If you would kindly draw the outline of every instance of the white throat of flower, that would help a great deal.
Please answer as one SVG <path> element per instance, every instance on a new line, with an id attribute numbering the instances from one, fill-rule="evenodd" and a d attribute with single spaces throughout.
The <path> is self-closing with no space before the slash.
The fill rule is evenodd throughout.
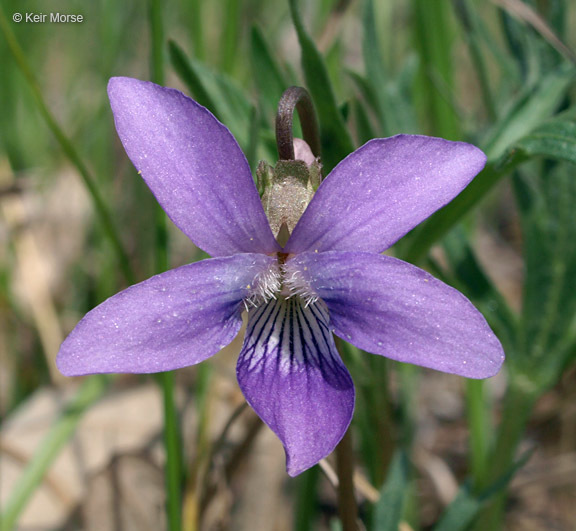
<path id="1" fill-rule="evenodd" d="M 247 311 L 266 303 L 272 299 L 289 299 L 298 297 L 305 303 L 305 307 L 315 303 L 319 298 L 308 281 L 300 270 L 292 266 L 291 261 L 285 262 L 280 258 L 269 268 L 257 274 L 252 283 L 249 287 L 250 291 L 250 295 L 244 299 L 244 304 Z"/>

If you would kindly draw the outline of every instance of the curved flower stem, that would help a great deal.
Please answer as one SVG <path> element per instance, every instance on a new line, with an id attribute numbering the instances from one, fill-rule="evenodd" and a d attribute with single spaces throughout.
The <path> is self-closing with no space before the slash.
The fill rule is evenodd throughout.
<path id="1" fill-rule="evenodd" d="M 318 123 L 316 114 L 312 100 L 307 90 L 301 87 L 293 86 L 285 90 L 279 102 L 276 118 L 276 136 L 279 158 L 282 160 L 294 160 L 293 131 L 293 114 L 295 109 L 298 111 L 304 139 L 308 144 L 316 157 L 320 157 L 320 143 Z"/>
<path id="2" fill-rule="evenodd" d="M 336 449 L 336 457 L 338 480 L 338 510 L 342 525 L 343 531 L 358 531 L 358 512 L 354 489 L 353 474 L 354 470 L 352 441 L 350 428 L 346 433 Z"/>

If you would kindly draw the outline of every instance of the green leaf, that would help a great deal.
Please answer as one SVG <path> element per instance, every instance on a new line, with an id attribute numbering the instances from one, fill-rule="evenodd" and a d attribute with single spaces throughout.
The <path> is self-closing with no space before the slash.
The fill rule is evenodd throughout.
<path id="1" fill-rule="evenodd" d="M 255 174 L 257 164 L 258 164 L 257 158 L 257 154 L 259 139 L 259 114 L 255 106 L 250 117 L 249 130 L 249 137 L 247 149 L 245 153 L 249 164 L 254 174 Z"/>
<path id="2" fill-rule="evenodd" d="M 318 501 L 317 487 L 319 478 L 320 467 L 314 466 L 301 474 L 297 479 L 296 498 L 294 520 L 294 529 L 297 531 L 313 531 L 315 528 L 315 518 L 316 508 Z"/>
<path id="3" fill-rule="evenodd" d="M 354 146 L 349 132 L 340 112 L 324 60 L 317 48 L 305 29 L 299 13 L 296 0 L 290 0 L 290 10 L 301 48 L 302 54 L 301 60 L 307 87 L 311 94 L 318 113 L 321 131 L 322 151 L 322 161 L 327 174 L 337 163 L 354 150 Z"/>
<path id="4" fill-rule="evenodd" d="M 412 93 L 412 89 L 417 68 L 417 63 L 414 56 L 403 59 L 401 72 L 393 77 L 387 67 L 381 53 L 381 44 L 375 22 L 376 17 L 373 0 L 365 0 L 362 19 L 363 31 L 363 38 L 362 45 L 365 73 L 365 77 L 352 74 L 354 80 L 367 100 L 371 105 L 380 125 L 379 136 L 389 136 L 400 133 L 418 132 L 417 121 L 409 98 Z"/>
<path id="5" fill-rule="evenodd" d="M 171 62 L 178 76 L 186 86 L 197 102 L 207 108 L 220 120 L 223 119 L 219 115 L 218 106 L 212 97 L 206 86 L 205 81 L 195 67 L 190 61 L 183 50 L 182 50 L 175 41 L 169 40 L 169 51 Z"/>
<path id="6" fill-rule="evenodd" d="M 363 104 L 357 100 L 353 100 L 352 107 L 358 140 L 361 145 L 376 137 L 372 124 Z"/>
<path id="7" fill-rule="evenodd" d="M 463 32 L 463 38 L 467 45 L 469 53 L 473 66 L 474 74 L 477 79 L 487 115 L 490 122 L 494 121 L 496 117 L 496 108 L 491 86 L 490 79 L 484 55 L 484 49 L 482 39 L 482 35 L 479 30 L 479 14 L 477 10 L 473 9 L 469 0 L 461 0 L 455 3 L 455 12 L 462 26 Z"/>
<path id="8" fill-rule="evenodd" d="M 567 364 L 574 354 L 574 345 L 566 342 L 566 338 L 573 337 L 576 323 L 576 299 L 573 294 L 574 279 L 576 275 L 576 213 L 576 182 L 573 164 L 544 161 L 515 176 L 513 183 L 519 209 L 523 235 L 523 246 L 525 269 L 525 279 L 518 352 L 518 356 L 510 361 L 522 372 L 544 389 L 554 384 Z"/>
<path id="9" fill-rule="evenodd" d="M 486 489 L 479 493 L 476 493 L 468 482 L 462 486 L 453 502 L 447 507 L 438 524 L 434 527 L 434 531 L 463 531 L 467 529 L 483 506 L 495 495 L 503 491 L 517 471 L 524 466 L 531 456 L 532 452 L 528 451 L 490 486 Z"/>
<path id="10" fill-rule="evenodd" d="M 282 94 L 289 85 L 280 66 L 275 60 L 265 39 L 260 29 L 255 25 L 251 32 L 251 59 L 252 69 L 257 91 L 262 97 L 261 99 L 267 112 L 275 113 L 278 102 Z"/>
<path id="11" fill-rule="evenodd" d="M 108 206 L 101 191 L 100 184 L 94 177 L 78 151 L 75 144 L 62 129 L 47 104 L 41 87 L 35 73 L 17 39 L 2 9 L 0 9 L 0 29 L 8 45 L 9 50 L 33 95 L 36 106 L 45 123 L 55 137 L 63 152 L 76 168 L 91 199 L 97 215 L 104 231 L 112 246 L 116 255 L 121 269 L 127 281 L 133 284 L 135 277 L 126 250 L 114 223 Z"/>
<path id="12" fill-rule="evenodd" d="M 452 5 L 448 2 L 431 2 L 427 0 L 411 0 L 415 32 L 415 43 L 421 60 L 420 71 L 417 82 L 416 94 L 421 98 L 428 123 L 430 133 L 449 139 L 456 140 L 462 139 L 461 124 L 453 104 L 455 100 L 453 64 L 453 43 L 455 32 L 452 14 Z"/>
<path id="13" fill-rule="evenodd" d="M 564 67 L 554 72 L 551 72 L 544 76 L 536 87 L 525 90 L 510 106 L 504 118 L 499 121 L 498 125 L 491 133 L 484 145 L 484 150 L 491 161 L 498 159 L 522 138 L 530 133 L 546 120 L 550 118 L 559 106 L 576 79 L 576 70 L 572 67 L 568 68 Z"/>
<path id="14" fill-rule="evenodd" d="M 478 260 L 465 234 L 463 227 L 457 226 L 443 239 L 444 249 L 452 272 L 457 283 L 455 287 L 468 296 L 482 312 L 505 346 L 511 346 L 514 342 L 517 326 L 516 317 L 501 294 L 491 280 Z"/>
<path id="15" fill-rule="evenodd" d="M 248 148 L 250 139 L 250 122 L 253 111 L 253 106 L 242 92 L 227 75 L 213 72 L 203 64 L 198 61 L 188 58 L 184 52 L 174 41 L 169 41 L 169 47 L 170 57 L 176 73 L 187 86 L 196 101 L 207 108 L 223 123 L 228 127 L 245 152 Z"/>
<path id="16" fill-rule="evenodd" d="M 372 0 L 365 0 L 364 5 L 363 17 L 362 21 L 364 30 L 363 35 L 362 49 L 363 53 L 366 78 L 357 77 L 355 81 L 360 86 L 365 98 L 370 101 L 379 120 L 381 129 L 385 137 L 391 134 L 387 125 L 387 119 L 389 116 L 386 111 L 386 100 L 384 96 L 385 93 L 383 89 L 388 80 L 388 76 L 383 59 L 375 23 L 374 5 Z M 378 86 L 378 90 L 374 89 Z"/>
<path id="17" fill-rule="evenodd" d="M 373 531 L 398 531 L 405 504 L 408 497 L 410 478 L 410 468 L 407 456 L 403 451 L 398 451 L 395 455 L 391 463 L 387 479 L 380 493 L 380 497 L 375 508 Z"/>
<path id="18" fill-rule="evenodd" d="M 236 0 L 225 0 L 223 7 L 226 14 L 222 21 L 224 25 L 220 33 L 220 62 L 223 71 L 230 74 L 236 64 L 236 58 L 238 53 L 239 37 L 243 20 L 240 11 L 241 3 Z"/>
<path id="19" fill-rule="evenodd" d="M 438 211 L 411 233 L 404 244 L 402 255 L 407 261 L 415 262 L 422 259 L 433 244 L 446 234 L 465 215 L 473 209 L 498 182 L 520 164 L 536 155 L 556 155 L 568 160 L 572 160 L 574 139 L 568 137 L 573 129 L 571 120 L 558 120 L 535 128 L 557 108 L 574 78 L 574 69 L 568 71 L 564 69 L 542 82 L 539 88 L 529 98 L 523 96 L 521 103 L 517 103 L 505 118 L 485 150 L 489 160 L 485 168 L 460 195 L 455 198 L 450 204 Z M 494 157 L 503 149 L 507 150 L 494 161 Z M 526 139 L 522 138 L 521 134 L 527 134 Z"/>
<path id="20" fill-rule="evenodd" d="M 432 215 L 409 235 L 401 247 L 401 257 L 407 261 L 414 263 L 423 259 L 432 245 L 445 235 L 458 222 L 477 205 L 494 186 L 499 181 L 521 163 L 529 157 L 519 150 L 513 150 L 495 163 L 488 163 L 484 170 L 474 179 L 469 186 L 449 204 Z"/>
<path id="21" fill-rule="evenodd" d="M 576 121 L 561 121 L 553 121 L 545 124 L 535 130 L 527 136 L 523 138 L 517 143 L 517 147 L 521 149 L 527 154 L 531 156 L 543 156 L 558 159 L 562 159 L 576 164 Z"/>
<path id="22" fill-rule="evenodd" d="M 363 34 L 362 49 L 366 74 L 370 79 L 374 79 L 376 86 L 381 86 L 389 78 L 381 52 L 381 45 L 379 40 L 375 22 L 376 18 L 374 8 L 373 0 L 365 0 L 362 21 L 364 30 Z"/>

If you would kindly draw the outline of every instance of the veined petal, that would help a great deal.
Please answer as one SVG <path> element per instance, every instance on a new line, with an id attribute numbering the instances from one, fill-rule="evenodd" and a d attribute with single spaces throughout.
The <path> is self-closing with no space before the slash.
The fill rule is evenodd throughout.
<path id="1" fill-rule="evenodd" d="M 360 348 L 396 360 L 473 378 L 486 378 L 498 373 L 504 359 L 504 354 L 500 343 L 481 314 L 464 295 L 418 268 L 395 258 L 373 253 L 351 253 L 330 252 L 326 253 L 305 253 L 285 263 L 287 274 L 300 275 L 300 282 L 308 283 L 312 291 L 324 301 L 329 309 L 331 323 L 337 335 Z"/>
<path id="2" fill-rule="evenodd" d="M 66 376 L 74 376 L 97 373 L 149 373 L 171 370 L 198 363 L 210 357 L 232 341 L 241 327 L 242 300 L 250 294 L 251 285 L 259 273 L 269 268 L 273 260 L 268 256 L 256 254 L 243 254 L 230 257 L 206 260 L 168 271 L 130 287 L 105 301 L 86 315 L 62 344 L 57 360 L 58 369 Z"/>
<path id="3" fill-rule="evenodd" d="M 277 434 L 284 446 L 287 457 L 287 471 L 292 477 L 309 468 L 332 452 L 347 430 L 352 417 L 354 406 L 354 388 L 350 375 L 341 360 L 335 346 L 332 334 L 328 326 L 328 312 L 321 302 L 308 305 L 298 297 L 285 300 L 273 300 L 250 311 L 245 340 L 237 365 L 238 382 L 247 401 L 264 422 Z"/>
<path id="4" fill-rule="evenodd" d="M 209 111 L 178 91 L 135 79 L 118 77 L 110 79 L 108 91 L 118 133 L 128 155 L 169 217 L 195 244 L 213 256 L 224 256 L 237 253 L 274 252 L 279 249 L 268 223 L 246 159 L 232 134 Z"/>
<path id="5" fill-rule="evenodd" d="M 297 254 L 308 251 L 365 251 L 382 252 L 441 207 L 445 205 L 461 192 L 485 165 L 486 158 L 483 152 L 470 144 L 417 135 L 399 135 L 391 138 L 371 140 L 339 163 L 321 185 L 296 226 L 286 246 L 286 252 Z"/>

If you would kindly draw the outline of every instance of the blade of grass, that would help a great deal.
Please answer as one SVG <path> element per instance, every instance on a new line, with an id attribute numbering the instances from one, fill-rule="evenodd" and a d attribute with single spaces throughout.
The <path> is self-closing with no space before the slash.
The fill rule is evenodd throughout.
<path id="1" fill-rule="evenodd" d="M 427 0 L 412 0 L 412 8 L 415 19 L 415 27 L 416 31 L 415 40 L 421 59 L 421 72 L 417 91 L 424 99 L 425 112 L 427 117 L 429 130 L 434 134 L 448 139 L 457 140 L 461 138 L 461 127 L 450 100 L 454 93 L 452 49 L 452 41 L 454 31 L 450 3 L 444 2 L 431 2 Z"/>
<path id="2" fill-rule="evenodd" d="M 274 58 L 261 30 L 257 26 L 253 26 L 251 33 L 251 63 L 256 87 L 258 91 L 262 96 L 262 100 L 265 105 L 266 111 L 273 116 L 276 110 L 277 104 L 284 91 L 289 85 L 281 68 Z"/>
<path id="3" fill-rule="evenodd" d="M 158 373 L 157 380 L 162 390 L 164 421 L 164 444 L 166 456 L 165 473 L 167 527 L 169 531 L 180 531 L 182 527 L 182 481 L 183 477 L 182 456 L 182 447 L 178 414 L 175 401 L 175 392 L 174 371 Z M 154 83 L 164 84 L 164 37 L 162 15 L 162 2 L 158 0 L 151 0 L 150 9 L 151 55 L 151 76 Z M 169 268 L 169 246 L 167 224 L 167 217 L 160 205 L 155 204 L 155 263 L 156 274 L 165 271 Z"/>
<path id="4" fill-rule="evenodd" d="M 323 164 L 326 174 L 343 158 L 353 151 L 354 147 L 350 134 L 340 112 L 324 60 L 311 38 L 306 31 L 299 13 L 297 0 L 290 0 L 290 10 L 301 48 L 301 60 L 307 87 L 311 94 L 318 113 L 321 131 Z"/>
<path id="5" fill-rule="evenodd" d="M 259 139 L 259 125 L 260 116 L 257 108 L 253 106 L 250 118 L 248 139 L 248 147 L 246 151 L 246 157 L 253 172 L 255 175 L 257 164 L 258 164 L 257 155 Z"/>
<path id="6" fill-rule="evenodd" d="M 242 21 L 240 10 L 242 4 L 236 0 L 224 0 L 224 11 L 226 15 L 224 18 L 224 27 L 221 33 L 221 70 L 226 73 L 230 74 L 234 68 L 239 45 L 238 38 Z"/>
<path id="7" fill-rule="evenodd" d="M 150 0 L 150 22 L 151 44 L 150 62 L 151 78 L 153 82 L 162 85 L 164 84 L 164 36 L 162 16 L 162 2 L 159 0 Z"/>
<path id="8" fill-rule="evenodd" d="M 480 478 L 485 468 L 492 435 L 494 430 L 490 419 L 491 405 L 486 399 L 484 391 L 484 381 L 480 380 L 467 379 L 465 383 L 466 385 L 466 416 L 470 432 L 470 467 L 472 476 L 477 480 Z"/>
<path id="9" fill-rule="evenodd" d="M 150 0 L 150 22 L 151 44 L 150 62 L 151 78 L 153 82 L 163 86 L 164 83 L 164 36 L 162 16 L 162 4 L 161 0 Z M 155 249 L 156 253 L 155 260 L 155 274 L 165 271 L 169 268 L 169 248 L 167 222 L 167 216 L 159 204 L 155 203 L 154 209 L 155 217 Z"/>
<path id="10" fill-rule="evenodd" d="M 400 79 L 392 80 L 381 53 L 381 44 L 376 26 L 376 17 L 373 0 L 365 0 L 362 17 L 363 33 L 362 49 L 363 53 L 365 73 L 365 81 L 373 95 L 375 111 L 380 125 L 380 135 L 385 136 L 390 136 L 397 133 L 410 131 L 412 125 L 411 120 L 407 119 L 407 103 L 398 86 Z"/>
<path id="11" fill-rule="evenodd" d="M 532 453 L 527 451 L 516 463 L 514 463 L 502 474 L 487 488 L 478 494 L 473 490 L 469 484 L 465 484 L 459 491 L 454 501 L 449 505 L 438 524 L 434 527 L 434 531 L 463 531 L 468 529 L 474 518 L 486 503 L 505 488 L 516 472 L 525 465 Z M 482 528 L 485 529 L 494 529 L 492 528 Z"/>
<path id="12" fill-rule="evenodd" d="M 317 502 L 317 487 L 320 470 L 319 466 L 314 467 L 305 471 L 298 477 L 297 484 L 296 507 L 294 522 L 294 527 L 295 531 L 313 531 L 315 528 L 314 518 Z"/>
<path id="13" fill-rule="evenodd" d="M 242 148 L 246 151 L 249 141 L 249 131 L 245 124 L 249 122 L 253 106 L 248 100 L 242 91 L 230 77 L 213 71 L 194 59 L 188 58 L 182 49 L 174 42 L 170 40 L 169 45 L 170 54 L 173 65 L 178 75 L 187 86 L 197 102 L 206 107 L 223 123 L 228 127 Z"/>
<path id="14" fill-rule="evenodd" d="M 190 19 L 191 27 L 190 31 L 194 53 L 194 56 L 199 60 L 204 60 L 205 56 L 204 37 L 204 26 L 203 7 L 204 3 L 203 0 L 188 0 L 191 10 L 191 14 Z"/>
<path id="15" fill-rule="evenodd" d="M 111 217 L 110 213 L 96 182 L 71 141 L 62 130 L 45 102 L 42 91 L 34 73 L 27 60 L 25 55 L 9 25 L 3 9 L 0 7 L 0 28 L 8 44 L 10 51 L 34 96 L 38 109 L 48 127 L 54 135 L 62 150 L 77 170 L 88 191 L 97 215 L 117 257 L 120 267 L 125 278 L 131 284 L 136 281 L 126 252 Z"/>
<path id="16" fill-rule="evenodd" d="M 175 41 L 169 40 L 169 51 L 171 62 L 177 74 L 186 85 L 191 93 L 199 104 L 209 109 L 217 118 L 221 120 L 218 111 L 218 107 L 204 83 L 200 75 L 190 62 L 182 49 Z"/>
<path id="17" fill-rule="evenodd" d="M 490 121 L 496 120 L 496 108 L 493 96 L 491 91 L 488 72 L 481 45 L 481 41 L 477 26 L 477 12 L 470 7 L 469 0 L 458 0 L 455 3 L 456 8 L 455 12 L 463 28 L 463 36 L 468 48 L 470 56 L 474 65 L 474 72 L 478 79 L 481 93 L 486 112 Z"/>
<path id="18" fill-rule="evenodd" d="M 174 395 L 174 371 L 158 373 L 156 379 L 162 391 L 164 418 L 164 444 L 166 455 L 165 473 L 166 495 L 167 527 L 168 531 L 180 531 L 182 527 L 182 447 L 179 424 Z"/>
<path id="19" fill-rule="evenodd" d="M 573 86 L 576 79 L 576 69 L 564 66 L 556 71 L 549 72 L 543 77 L 535 88 L 530 88 L 522 92 L 510 106 L 506 114 L 491 131 L 489 136 L 483 143 L 483 148 L 487 155 L 489 160 L 493 161 L 500 157 L 521 139 L 538 127 L 546 120 L 550 118 L 562 103 L 568 90 Z"/>
<path id="20" fill-rule="evenodd" d="M 387 479 L 382 488 L 379 500 L 375 507 L 374 522 L 372 528 L 375 531 L 396 531 L 400 529 L 400 525 L 409 490 L 410 476 L 410 468 L 407 456 L 402 450 L 396 452 L 391 463 Z"/>
<path id="21" fill-rule="evenodd" d="M 355 99 L 352 103 L 352 110 L 354 118 L 356 135 L 359 145 L 362 145 L 368 141 L 376 137 L 373 126 L 372 125 L 363 103 Z"/>
<path id="22" fill-rule="evenodd" d="M 19 516 L 36 489 L 41 482 L 48 469 L 62 449 L 72 436 L 83 415 L 93 403 L 103 395 L 111 379 L 106 376 L 98 375 L 86 378 L 72 400 L 68 403 L 35 453 L 13 489 L 0 518 L 0 531 L 11 531 L 16 528 Z"/>
<path id="23" fill-rule="evenodd" d="M 489 490 L 497 483 L 502 476 L 502 471 L 514 470 L 515 454 L 526 428 L 527 423 L 539 394 L 538 390 L 534 386 L 523 374 L 513 374 L 511 383 L 506 393 L 499 429 L 494 448 L 480 477 L 476 478 L 480 496 L 484 489 Z M 499 530 L 502 522 L 503 503 L 505 498 L 505 491 L 501 488 L 492 494 L 489 505 L 483 508 L 474 529 L 481 530 L 490 529 Z M 443 529 L 453 529 L 446 525 Z"/>
<path id="24" fill-rule="evenodd" d="M 562 159 L 576 164 L 576 121 L 563 121 L 555 121 L 544 124 L 522 139 L 518 143 L 518 147 L 523 150 L 528 154 L 534 156 L 544 156 L 556 159 Z"/>

